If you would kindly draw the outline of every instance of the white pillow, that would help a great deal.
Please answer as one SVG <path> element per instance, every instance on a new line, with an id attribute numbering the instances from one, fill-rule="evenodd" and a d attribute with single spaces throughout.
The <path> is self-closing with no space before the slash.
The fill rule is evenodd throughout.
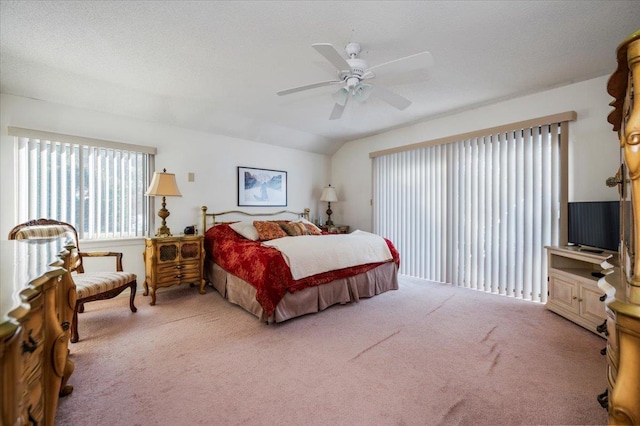
<path id="1" fill-rule="evenodd" d="M 293 221 L 294 222 L 300 222 L 306 224 L 308 224 L 312 226 L 318 230 L 318 232 L 322 232 L 320 228 L 319 228 L 313 223 L 303 218 L 300 218 Z"/>
<path id="2" fill-rule="evenodd" d="M 237 222 L 229 225 L 232 229 L 242 236 L 250 240 L 255 241 L 259 240 L 259 234 L 257 230 L 253 224 L 253 222 Z"/>

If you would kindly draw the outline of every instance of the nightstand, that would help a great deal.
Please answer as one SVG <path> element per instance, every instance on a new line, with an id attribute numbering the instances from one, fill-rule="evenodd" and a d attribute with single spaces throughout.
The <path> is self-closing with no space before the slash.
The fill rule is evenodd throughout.
<path id="1" fill-rule="evenodd" d="M 151 292 L 151 305 L 155 305 L 157 288 L 187 283 L 199 285 L 200 294 L 205 294 L 205 282 L 203 278 L 203 264 L 204 260 L 203 247 L 204 237 L 200 235 L 180 235 L 178 236 L 146 238 L 144 254 L 145 270 L 144 295 L 147 296 Z"/>
<path id="2" fill-rule="evenodd" d="M 334 225 L 326 226 L 328 225 L 323 225 L 319 227 L 322 231 L 327 232 L 333 234 L 347 234 L 350 232 L 349 227 L 348 225 Z"/>

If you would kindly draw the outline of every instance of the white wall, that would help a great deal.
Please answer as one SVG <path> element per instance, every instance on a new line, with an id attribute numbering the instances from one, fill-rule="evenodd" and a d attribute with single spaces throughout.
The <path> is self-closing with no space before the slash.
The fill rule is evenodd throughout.
<path id="1" fill-rule="evenodd" d="M 288 209 L 298 211 L 308 207 L 312 209 L 312 217 L 317 216 L 325 204 L 318 201 L 323 187 L 330 181 L 330 158 L 326 156 L 181 128 L 4 94 L 0 94 L 0 185 L 2 197 L 0 203 L 0 237 L 6 239 L 10 230 L 17 223 L 15 213 L 14 138 L 7 135 L 7 127 L 12 126 L 108 140 L 157 147 L 156 169 L 175 173 L 182 198 L 167 198 L 167 207 L 171 214 L 166 222 L 174 234 L 182 232 L 185 226 L 200 223 L 200 206 L 207 205 L 210 212 L 237 209 L 237 165 L 288 171 Z M 139 286 L 144 280 L 144 268 L 142 257 L 143 240 L 102 242 L 98 244 L 82 243 L 82 249 L 111 249 L 124 252 L 124 267 L 137 274 Z M 255 211 L 277 211 L 283 208 L 250 208 Z M 195 172 L 195 182 L 188 182 L 188 172 Z M 157 201 L 156 210 L 161 206 Z"/>
<path id="2" fill-rule="evenodd" d="M 569 157 L 569 201 L 616 200 L 617 190 L 606 187 L 605 182 L 607 177 L 615 175 L 619 165 L 619 158 L 617 136 L 606 119 L 612 108 L 608 105 L 612 100 L 605 88 L 609 77 L 605 76 L 551 90 L 510 100 L 416 124 L 347 143 L 332 158 L 332 184 L 337 187 L 340 202 L 331 206 L 341 223 L 349 224 L 354 229 L 372 230 L 372 208 L 369 203 L 372 196 L 372 178 L 370 152 L 426 141 L 448 136 L 572 110 L 577 112 L 578 120 L 570 124 Z"/>
<path id="3" fill-rule="evenodd" d="M 606 91 L 607 76 L 594 79 L 416 124 L 345 144 L 331 159 L 325 156 L 159 124 L 8 95 L 0 93 L 0 186 L 2 193 L 0 204 L 0 237 L 4 238 L 15 224 L 14 205 L 14 164 L 13 139 L 6 134 L 8 125 L 157 147 L 156 168 L 175 172 L 183 198 L 168 198 L 168 225 L 174 232 L 181 231 L 186 225 L 198 223 L 199 207 L 205 203 L 212 212 L 236 208 L 236 166 L 261 167 L 288 171 L 288 205 L 294 211 L 310 206 L 313 218 L 325 212 L 326 204 L 318 201 L 323 187 L 328 183 L 337 187 L 339 202 L 332 204 L 334 222 L 350 225 L 352 229 L 371 230 L 371 167 L 370 152 L 571 110 L 577 111 L 578 120 L 570 125 L 569 201 L 617 199 L 616 191 L 605 186 L 604 179 L 615 174 L 619 163 L 617 139 L 606 119 L 611 109 L 608 104 L 612 100 Z M 125 266 L 143 277 L 142 246 L 140 241 L 119 245 L 125 252 Z M 187 182 L 187 172 L 195 172 L 195 182 Z M 112 248 L 113 243 L 100 243 L 100 248 Z M 93 248 L 85 244 L 84 249 Z"/>

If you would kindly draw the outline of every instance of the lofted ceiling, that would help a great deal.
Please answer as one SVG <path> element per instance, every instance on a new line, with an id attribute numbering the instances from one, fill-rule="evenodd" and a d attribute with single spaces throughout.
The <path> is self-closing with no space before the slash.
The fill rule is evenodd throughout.
<path id="1" fill-rule="evenodd" d="M 197 1 L 0 1 L 0 92 L 317 153 L 331 154 L 347 141 L 439 116 L 611 73 L 615 68 L 615 47 L 640 25 L 640 1 Z M 375 82 L 413 101 L 403 112 L 372 96 L 364 103 L 350 102 L 340 120 L 329 121 L 335 87 L 323 87 L 279 97 L 277 91 L 336 78 L 335 68 L 312 47 L 312 43 L 331 43 L 342 53 L 347 42 L 360 42 L 361 55 L 371 66 L 423 51 L 430 51 L 435 61 L 426 79 L 407 73 L 382 76 Z"/>

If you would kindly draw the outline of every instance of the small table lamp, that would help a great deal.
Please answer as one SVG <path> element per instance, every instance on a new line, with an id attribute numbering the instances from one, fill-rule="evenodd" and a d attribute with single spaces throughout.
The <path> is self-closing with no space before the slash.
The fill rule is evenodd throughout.
<path id="1" fill-rule="evenodd" d="M 158 228 L 157 237 L 164 236 L 171 236 L 170 230 L 166 225 L 166 219 L 171 213 L 166 209 L 166 196 L 174 196 L 181 197 L 181 194 L 177 186 L 175 178 L 175 174 L 170 173 L 166 173 L 166 169 L 163 169 L 163 172 L 154 172 L 152 181 L 145 195 L 148 196 L 162 196 L 162 208 L 158 211 L 158 215 L 162 220 L 162 226 Z"/>
<path id="2" fill-rule="evenodd" d="M 328 202 L 328 208 L 326 212 L 328 216 L 328 220 L 326 222 L 327 227 L 335 225 L 331 219 L 331 214 L 333 213 L 331 209 L 331 202 L 337 202 L 338 200 L 336 191 L 334 187 L 333 188 L 330 184 L 324 188 L 320 200 Z"/>

